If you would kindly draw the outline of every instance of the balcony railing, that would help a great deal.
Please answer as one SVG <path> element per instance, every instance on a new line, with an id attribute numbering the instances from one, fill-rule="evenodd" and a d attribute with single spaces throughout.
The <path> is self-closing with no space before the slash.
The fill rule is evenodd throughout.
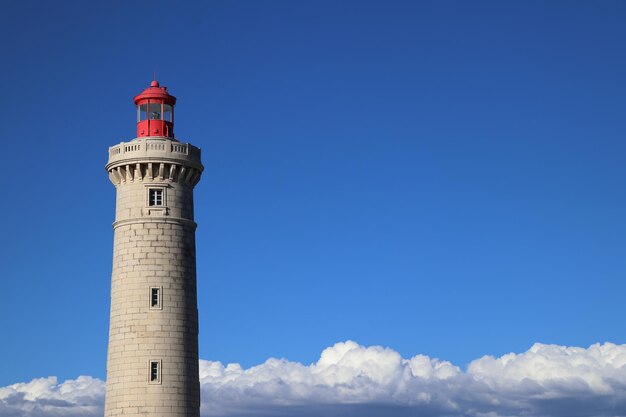
<path id="1" fill-rule="evenodd" d="M 200 149 L 192 145 L 173 141 L 168 139 L 160 138 L 141 138 L 131 142 L 124 142 L 109 148 L 109 164 L 121 160 L 146 157 L 162 157 L 167 158 L 184 159 L 193 162 L 200 163 Z"/>

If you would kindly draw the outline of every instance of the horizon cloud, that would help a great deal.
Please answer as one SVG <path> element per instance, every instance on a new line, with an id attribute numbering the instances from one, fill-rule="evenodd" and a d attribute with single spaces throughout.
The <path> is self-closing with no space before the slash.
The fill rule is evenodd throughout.
<path id="1" fill-rule="evenodd" d="M 450 362 L 419 355 L 406 359 L 392 349 L 379 346 L 364 347 L 352 341 L 338 343 L 325 349 L 317 362 L 307 365 L 282 359 L 271 358 L 259 365 L 245 369 L 236 363 L 224 365 L 216 361 L 200 360 L 201 412 L 202 417 L 284 416 L 297 415 L 301 417 L 325 416 L 402 417 L 411 415 L 493 417 L 518 416 L 571 417 L 582 416 L 613 416 L 626 415 L 626 346 L 609 343 L 591 345 L 588 349 L 536 343 L 523 354 L 510 353 L 500 357 L 484 356 L 471 362 L 465 372 Z M 38 378 L 29 382 L 0 387 L 0 417 L 23 417 L 100 416 L 103 412 L 105 382 L 89 376 L 81 376 L 59 384 L 56 377 Z"/>

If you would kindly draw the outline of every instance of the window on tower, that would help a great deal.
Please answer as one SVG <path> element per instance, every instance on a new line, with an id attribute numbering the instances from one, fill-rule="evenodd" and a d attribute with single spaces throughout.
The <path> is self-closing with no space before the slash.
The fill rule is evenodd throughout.
<path id="1" fill-rule="evenodd" d="M 163 189 L 149 189 L 149 206 L 163 206 Z"/>
<path id="2" fill-rule="evenodd" d="M 152 384 L 160 384 L 161 382 L 161 361 L 159 360 L 150 360 L 149 365 L 149 382 Z"/>
<path id="3" fill-rule="evenodd" d="M 161 297 L 161 287 L 150 287 L 150 309 L 160 309 L 162 308 Z"/>

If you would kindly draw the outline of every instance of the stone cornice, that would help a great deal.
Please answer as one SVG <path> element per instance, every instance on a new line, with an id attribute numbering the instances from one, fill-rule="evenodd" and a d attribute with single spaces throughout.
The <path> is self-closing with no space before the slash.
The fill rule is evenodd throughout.
<path id="1" fill-rule="evenodd" d="M 116 186 L 127 182 L 142 181 L 166 181 L 182 183 L 194 187 L 199 180 L 203 169 L 200 149 L 190 144 L 181 143 L 175 140 L 161 137 L 144 137 L 135 139 L 130 142 L 123 142 L 109 148 L 109 161 L 106 166 L 110 181 Z"/>
<path id="2" fill-rule="evenodd" d="M 110 180 L 115 186 L 129 182 L 141 181 L 150 182 L 175 182 L 194 187 L 200 179 L 202 170 L 192 166 L 184 164 L 180 164 L 181 161 L 170 161 L 162 159 L 147 159 L 145 160 L 135 160 L 121 161 L 107 166 Z"/>
<path id="3" fill-rule="evenodd" d="M 182 218 L 168 217 L 136 217 L 134 218 L 125 219 L 117 221 L 112 224 L 113 229 L 122 226 L 135 224 L 156 223 L 166 223 L 184 225 L 193 227 L 194 231 L 197 227 L 197 223 L 191 220 Z"/>

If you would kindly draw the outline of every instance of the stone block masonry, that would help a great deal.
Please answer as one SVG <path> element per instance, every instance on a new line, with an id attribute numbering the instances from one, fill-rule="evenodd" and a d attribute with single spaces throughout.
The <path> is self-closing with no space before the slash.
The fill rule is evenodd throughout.
<path id="1" fill-rule="evenodd" d="M 105 409 L 105 416 L 198 417 L 200 404 L 198 365 L 198 320 L 196 283 L 195 228 L 193 205 L 193 190 L 202 172 L 199 149 L 189 144 L 182 144 L 173 139 L 157 137 L 142 137 L 110 148 L 107 169 L 111 182 L 116 186 L 116 216 L 114 226 L 114 240 L 111 294 L 111 307 Z"/>

